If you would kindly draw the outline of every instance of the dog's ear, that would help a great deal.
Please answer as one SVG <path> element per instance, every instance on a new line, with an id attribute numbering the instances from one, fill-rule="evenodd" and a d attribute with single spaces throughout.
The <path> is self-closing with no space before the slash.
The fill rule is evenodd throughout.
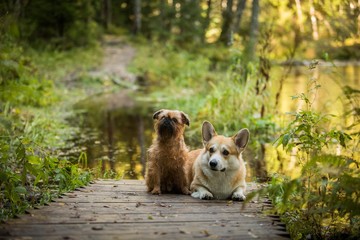
<path id="1" fill-rule="evenodd" d="M 237 147 L 239 152 L 243 151 L 247 145 L 249 140 L 250 134 L 249 130 L 245 128 L 243 129 L 241 129 L 237 134 L 233 136 L 233 141 L 234 139 L 235 144 Z"/>
<path id="2" fill-rule="evenodd" d="M 156 111 L 153 115 L 153 119 L 158 119 L 159 114 L 165 110 L 163 109 Z"/>
<path id="3" fill-rule="evenodd" d="M 188 127 L 190 125 L 190 121 L 188 115 L 183 112 L 181 112 L 182 123 L 187 125 Z"/>
<path id="4" fill-rule="evenodd" d="M 213 126 L 210 122 L 206 121 L 204 121 L 202 127 L 202 136 L 204 145 L 212 138 L 216 135 L 217 135 L 215 130 Z"/>

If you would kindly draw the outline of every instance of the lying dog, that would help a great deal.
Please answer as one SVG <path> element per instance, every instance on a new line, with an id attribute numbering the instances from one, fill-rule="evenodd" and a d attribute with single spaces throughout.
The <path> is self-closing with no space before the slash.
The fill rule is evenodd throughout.
<path id="1" fill-rule="evenodd" d="M 147 166 L 147 172 L 145 178 L 148 191 L 154 194 L 160 194 L 164 192 L 191 194 L 188 188 L 189 184 L 186 177 L 185 168 L 185 164 L 187 160 L 187 156 L 188 150 L 185 144 L 183 135 L 185 129 L 185 125 L 189 126 L 189 119 L 187 115 L 180 111 L 163 109 L 154 113 L 153 118 L 155 121 L 155 126 L 154 126 L 157 136 L 154 140 L 148 151 Z"/>
<path id="2" fill-rule="evenodd" d="M 191 196 L 195 198 L 206 199 L 231 199 L 239 201 L 245 200 L 245 196 L 246 184 L 245 180 L 246 172 L 245 165 L 241 155 L 249 140 L 249 133 L 248 129 L 241 129 L 234 137 L 226 137 L 221 135 L 217 135 L 214 128 L 210 122 L 205 121 L 202 126 L 202 134 L 204 149 L 192 150 L 188 155 L 189 160 L 187 164 L 187 170 L 188 178 L 191 182 L 190 189 L 192 192 Z"/>

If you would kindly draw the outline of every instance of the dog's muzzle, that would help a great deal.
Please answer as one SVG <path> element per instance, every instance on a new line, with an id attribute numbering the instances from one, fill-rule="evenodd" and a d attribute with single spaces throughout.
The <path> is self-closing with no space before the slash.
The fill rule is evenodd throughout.
<path id="1" fill-rule="evenodd" d="M 163 118 L 159 123 L 158 130 L 160 136 L 164 138 L 168 138 L 172 137 L 175 132 L 175 127 L 173 121 L 169 118 L 165 117 L 167 118 Z"/>
<path id="2" fill-rule="evenodd" d="M 218 169 L 218 161 L 214 159 L 213 159 L 209 161 L 209 165 L 211 170 L 215 171 L 219 171 L 223 172 L 227 169 L 226 168 Z"/>

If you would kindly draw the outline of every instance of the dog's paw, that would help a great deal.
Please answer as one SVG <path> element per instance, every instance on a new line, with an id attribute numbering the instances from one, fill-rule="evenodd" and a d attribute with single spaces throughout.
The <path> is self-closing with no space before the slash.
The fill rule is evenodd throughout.
<path id="1" fill-rule="evenodd" d="M 196 191 L 194 192 L 190 195 L 194 198 L 196 198 L 204 200 L 209 200 L 213 199 L 213 195 L 209 192 Z"/>
<path id="2" fill-rule="evenodd" d="M 196 192 L 191 193 L 191 197 L 196 198 L 200 198 L 200 193 L 198 191 L 194 191 Z"/>
<path id="3" fill-rule="evenodd" d="M 190 195 L 191 193 L 191 192 L 187 187 L 183 187 L 181 190 L 184 195 Z"/>
<path id="4" fill-rule="evenodd" d="M 246 200 L 246 196 L 242 193 L 236 192 L 234 194 L 233 192 L 232 199 L 232 200 L 237 201 L 242 201 Z"/>
<path id="5" fill-rule="evenodd" d="M 161 195 L 161 191 L 160 188 L 156 188 L 158 187 L 154 188 L 151 192 L 151 194 L 156 195 Z"/>
<path id="6" fill-rule="evenodd" d="M 205 192 L 207 193 L 201 193 L 200 195 L 200 199 L 205 200 L 209 200 L 213 199 L 213 195 L 209 192 Z"/>

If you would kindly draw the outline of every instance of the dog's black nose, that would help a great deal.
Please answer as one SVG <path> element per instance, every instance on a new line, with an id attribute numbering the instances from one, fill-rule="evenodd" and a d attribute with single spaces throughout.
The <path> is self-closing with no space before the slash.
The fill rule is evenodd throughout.
<path id="1" fill-rule="evenodd" d="M 211 168 L 215 168 L 217 165 L 217 161 L 215 160 L 211 160 L 209 163 Z"/>

